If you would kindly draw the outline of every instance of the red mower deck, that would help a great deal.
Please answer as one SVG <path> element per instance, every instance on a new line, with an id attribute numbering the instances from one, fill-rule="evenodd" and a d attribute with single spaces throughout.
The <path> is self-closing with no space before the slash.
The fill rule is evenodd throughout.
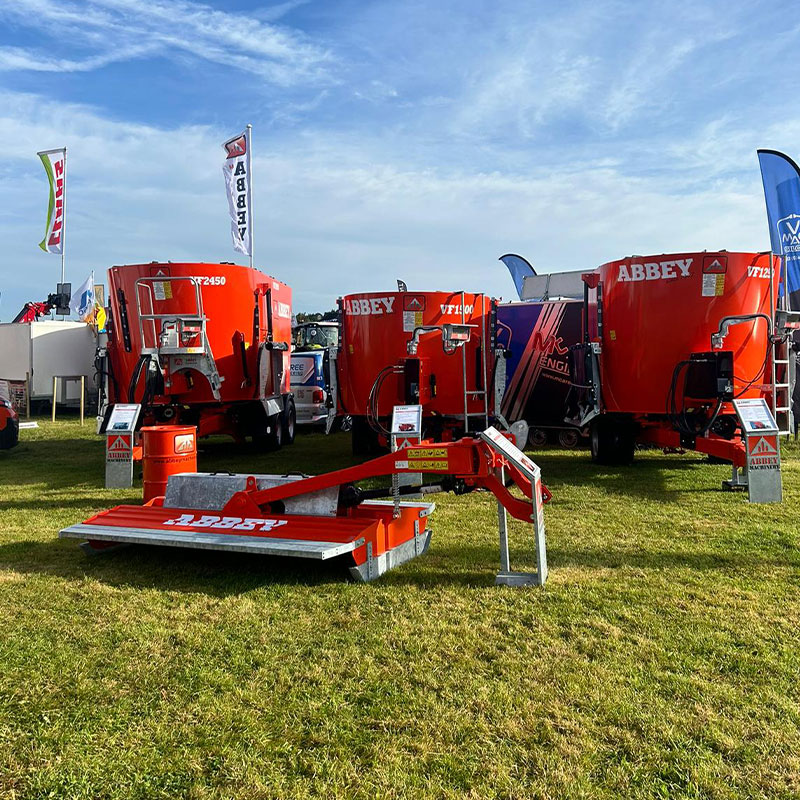
<path id="1" fill-rule="evenodd" d="M 433 503 L 400 501 L 400 492 L 428 494 L 443 491 L 463 493 L 486 488 L 497 497 L 501 548 L 501 568 L 497 583 L 543 585 L 547 572 L 542 504 L 551 496 L 541 483 L 539 468 L 498 431 L 490 427 L 476 438 L 464 438 L 457 442 L 409 446 L 357 466 L 314 477 L 188 473 L 170 476 L 165 497 L 155 498 L 143 506 L 122 505 L 61 530 L 60 537 L 87 539 L 87 550 L 98 551 L 115 544 L 141 544 L 232 551 L 325 560 L 342 556 L 349 559 L 350 572 L 356 580 L 369 581 L 426 551 L 432 534 L 426 523 L 434 508 Z M 506 511 L 533 526 L 536 573 L 522 573 L 511 570 L 508 554 Z M 435 476 L 436 482 L 402 489 L 394 481 L 390 487 L 361 490 L 355 486 L 356 481 L 401 473 L 420 473 Z M 510 493 L 512 482 L 523 497 Z M 392 495 L 391 501 L 374 499 Z"/>

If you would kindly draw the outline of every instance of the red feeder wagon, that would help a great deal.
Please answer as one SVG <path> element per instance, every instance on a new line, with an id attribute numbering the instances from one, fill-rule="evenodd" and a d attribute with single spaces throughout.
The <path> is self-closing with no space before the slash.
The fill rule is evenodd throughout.
<path id="1" fill-rule="evenodd" d="M 496 375 L 494 329 L 495 302 L 485 295 L 465 292 L 396 292 L 347 295 L 339 300 L 341 330 L 331 374 L 337 385 L 332 393 L 336 400 L 332 414 L 352 416 L 353 453 L 367 453 L 387 444 L 387 424 L 395 404 L 421 404 L 423 409 L 423 422 L 426 437 L 447 441 L 487 427 L 495 416 L 496 403 L 493 390 Z"/>
<path id="2" fill-rule="evenodd" d="M 106 405 L 119 402 L 141 402 L 143 424 L 186 424 L 198 427 L 198 435 L 227 434 L 240 440 L 248 436 L 269 450 L 294 441 L 295 410 L 289 384 L 289 365 L 291 334 L 291 288 L 256 269 L 231 264 L 155 263 L 112 267 L 109 271 L 109 297 L 110 317 L 106 353 L 101 353 Z"/>
<path id="3" fill-rule="evenodd" d="M 636 442 L 701 451 L 742 467 L 746 459 L 733 399 L 766 397 L 783 428 L 787 428 L 788 392 L 786 338 L 776 327 L 774 312 L 778 269 L 770 270 L 769 254 L 716 251 L 630 257 L 605 264 L 585 275 L 584 342 L 575 349 L 573 382 L 578 390 L 581 426 L 590 422 L 593 460 L 602 463 L 624 463 L 632 460 Z"/>

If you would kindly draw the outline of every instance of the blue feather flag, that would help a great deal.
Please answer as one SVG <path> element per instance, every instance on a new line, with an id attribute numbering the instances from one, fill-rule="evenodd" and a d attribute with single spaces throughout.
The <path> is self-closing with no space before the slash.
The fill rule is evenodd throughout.
<path id="1" fill-rule="evenodd" d="M 780 295 L 784 294 L 784 286 L 788 296 L 790 310 L 800 310 L 800 170 L 797 165 L 789 156 L 774 150 L 759 149 L 757 152 L 760 165 L 768 218 L 772 253 L 782 257 L 782 269 Z"/>
<path id="2" fill-rule="evenodd" d="M 535 271 L 529 262 L 524 258 L 515 254 L 506 254 L 499 259 L 505 264 L 509 271 L 513 280 L 519 297 L 522 298 L 522 292 L 525 277 L 536 275 Z"/>

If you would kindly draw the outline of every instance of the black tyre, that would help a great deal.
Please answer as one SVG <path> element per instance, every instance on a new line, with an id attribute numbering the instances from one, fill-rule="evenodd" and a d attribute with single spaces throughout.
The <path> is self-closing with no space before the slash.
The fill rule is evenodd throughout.
<path id="1" fill-rule="evenodd" d="M 14 447 L 18 444 L 18 425 L 13 419 L 7 419 L 5 428 L 0 433 L 0 449 L 10 449 Z"/>
<path id="2" fill-rule="evenodd" d="M 267 452 L 275 451 L 280 449 L 283 443 L 283 427 L 281 414 L 277 414 L 268 418 L 265 425 L 258 432 L 253 434 L 253 441 L 258 449 Z"/>
<path id="3" fill-rule="evenodd" d="M 559 444 L 566 449 L 573 449 L 578 446 L 579 438 L 577 430 L 567 429 L 559 431 L 558 436 Z"/>
<path id="4" fill-rule="evenodd" d="M 635 429 L 632 423 L 625 419 L 619 419 L 612 417 L 600 416 L 593 421 L 590 428 L 591 456 L 594 463 L 605 465 L 620 465 L 629 464 L 633 461 L 635 445 Z"/>
<path id="5" fill-rule="evenodd" d="M 289 445 L 294 442 L 296 433 L 296 410 L 294 401 L 291 397 L 287 403 L 281 422 L 282 430 L 282 444 Z"/>
<path id="6" fill-rule="evenodd" d="M 370 455 L 379 451 L 379 445 L 376 433 L 372 430 L 367 422 L 366 417 L 360 416 L 353 416 L 352 421 L 351 433 L 352 449 L 353 455 Z"/>
<path id="7" fill-rule="evenodd" d="M 532 447 L 542 447 L 546 445 L 548 441 L 548 436 L 546 431 L 541 429 L 531 428 L 529 435 L 529 442 Z"/>

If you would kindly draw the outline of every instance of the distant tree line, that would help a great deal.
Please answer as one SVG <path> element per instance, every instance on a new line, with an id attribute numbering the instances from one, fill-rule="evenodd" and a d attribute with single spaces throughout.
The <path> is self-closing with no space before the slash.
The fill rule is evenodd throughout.
<path id="1" fill-rule="evenodd" d="M 296 315 L 296 320 L 298 324 L 309 322 L 318 322 L 327 321 L 336 322 L 338 319 L 338 310 L 336 309 L 324 312 L 298 312 Z"/>

